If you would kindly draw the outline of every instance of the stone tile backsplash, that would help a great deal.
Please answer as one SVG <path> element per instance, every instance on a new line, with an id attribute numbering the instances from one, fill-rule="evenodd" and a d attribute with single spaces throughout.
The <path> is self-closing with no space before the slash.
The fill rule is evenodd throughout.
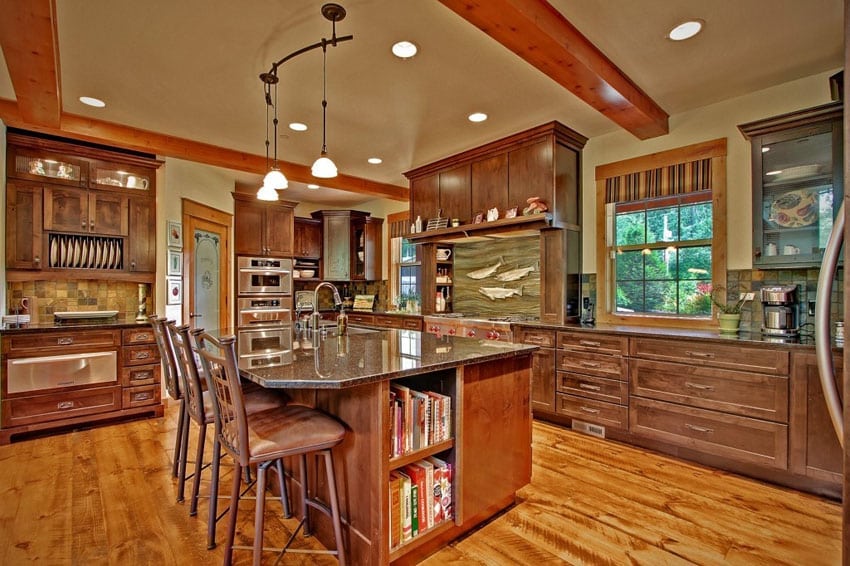
<path id="1" fill-rule="evenodd" d="M 62 280 L 54 281 L 7 282 L 7 302 L 5 313 L 14 313 L 23 297 L 30 297 L 30 313 L 34 320 L 42 322 L 52 322 L 54 312 L 77 311 L 118 310 L 118 318 L 135 317 L 138 306 L 138 284 L 133 282 L 85 280 Z M 146 312 L 151 315 L 150 285 L 146 285 L 147 305 Z"/>

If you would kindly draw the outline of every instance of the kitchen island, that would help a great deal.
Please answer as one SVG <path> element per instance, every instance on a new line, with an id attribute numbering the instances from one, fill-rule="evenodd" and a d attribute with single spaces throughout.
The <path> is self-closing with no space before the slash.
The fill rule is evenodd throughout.
<path id="1" fill-rule="evenodd" d="M 295 335 L 291 364 L 241 370 L 243 377 L 267 388 L 284 388 L 294 401 L 315 407 L 337 417 L 349 429 L 344 442 L 334 451 L 344 537 L 351 564 L 413 563 L 483 522 L 514 502 L 516 491 L 531 481 L 531 418 L 530 397 L 531 355 L 537 347 L 453 337 L 441 337 L 410 330 L 380 330 L 351 327 L 346 335 L 337 336 L 332 332 L 320 336 L 317 348 L 310 334 Z M 418 536 L 392 546 L 390 511 L 390 472 L 430 456 L 437 456 L 452 466 L 451 493 L 453 513 L 449 519 L 422 530 Z M 413 390 L 434 392 L 451 398 L 449 439 L 393 457 L 390 399 L 391 384 L 403 385 Z M 316 534 L 326 546 L 333 547 L 331 527 L 325 516 L 315 512 Z M 297 462 L 287 462 L 290 471 Z"/>

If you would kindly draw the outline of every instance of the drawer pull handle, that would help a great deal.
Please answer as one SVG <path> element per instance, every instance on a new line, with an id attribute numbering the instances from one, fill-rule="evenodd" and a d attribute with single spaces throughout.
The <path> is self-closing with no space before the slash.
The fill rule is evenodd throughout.
<path id="1" fill-rule="evenodd" d="M 600 410 L 587 407 L 581 405 L 580 410 L 584 412 L 593 414 L 597 414 L 601 411 Z"/>
<path id="2" fill-rule="evenodd" d="M 72 401 L 61 401 L 57 403 L 57 409 L 64 410 L 72 409 L 74 406 L 74 402 Z"/>
<path id="3" fill-rule="evenodd" d="M 149 334 L 140 333 L 136 334 L 133 338 L 134 341 L 143 341 L 149 339 Z"/>
<path id="4" fill-rule="evenodd" d="M 74 381 L 73 379 L 68 381 L 59 382 L 55 385 L 59 386 L 67 386 L 74 385 Z"/>
<path id="5" fill-rule="evenodd" d="M 600 347 L 601 343 L 597 341 L 581 340 L 579 340 L 579 344 L 583 346 L 594 347 Z"/>
<path id="6" fill-rule="evenodd" d="M 697 432 L 708 433 L 713 433 L 714 431 L 713 429 L 699 426 L 687 423 L 686 422 L 685 427 L 689 429 Z"/>
<path id="7" fill-rule="evenodd" d="M 596 362 L 593 362 L 584 361 L 580 362 L 580 365 L 585 368 L 599 368 L 600 364 Z"/>
<path id="8" fill-rule="evenodd" d="M 583 383 L 579 383 L 579 388 L 582 389 L 593 391 L 600 391 L 602 387 L 585 383 L 581 382 Z"/>
<path id="9" fill-rule="evenodd" d="M 701 384 L 691 382 L 687 382 L 685 383 L 686 387 L 694 389 L 712 391 L 714 390 L 714 386 Z"/>
<path id="10" fill-rule="evenodd" d="M 70 345 L 74 343 L 74 338 L 72 337 L 61 337 L 57 339 L 57 344 L 60 345 Z"/>
<path id="11" fill-rule="evenodd" d="M 136 355 L 136 359 L 145 359 L 150 358 L 151 354 L 150 352 L 138 352 Z"/>
<path id="12" fill-rule="evenodd" d="M 525 342 L 527 343 L 534 344 L 543 344 L 545 340 L 541 337 L 531 336 L 529 336 L 525 338 Z"/>
<path id="13" fill-rule="evenodd" d="M 693 357 L 704 358 L 714 358 L 716 354 L 709 352 L 703 352 L 688 351 L 686 352 L 689 356 Z"/>
<path id="14" fill-rule="evenodd" d="M 153 399 L 153 392 L 147 391 L 149 392 L 145 392 L 135 393 L 133 396 L 133 400 L 136 401 L 140 401 L 149 400 Z"/>
<path id="15" fill-rule="evenodd" d="M 153 375 L 151 371 L 143 371 L 141 372 L 137 372 L 133 374 L 131 379 L 134 380 L 143 380 L 150 379 Z"/>

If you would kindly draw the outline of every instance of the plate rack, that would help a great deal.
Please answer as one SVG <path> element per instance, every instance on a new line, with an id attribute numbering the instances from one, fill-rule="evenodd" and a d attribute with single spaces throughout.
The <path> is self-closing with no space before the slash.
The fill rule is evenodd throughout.
<path id="1" fill-rule="evenodd" d="M 49 267 L 61 269 L 74 269 L 123 270 L 123 250 L 124 242 L 123 238 L 97 236 L 87 236 L 50 233 L 48 242 L 49 250 Z"/>

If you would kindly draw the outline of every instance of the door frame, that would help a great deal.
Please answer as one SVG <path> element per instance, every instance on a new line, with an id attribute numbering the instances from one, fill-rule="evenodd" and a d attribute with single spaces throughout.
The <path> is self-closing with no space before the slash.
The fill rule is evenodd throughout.
<path id="1" fill-rule="evenodd" d="M 184 236 L 183 270 L 184 276 L 184 296 L 182 317 L 186 324 L 193 325 L 191 316 L 194 311 L 194 287 L 192 283 L 195 275 L 194 254 L 194 241 L 193 236 L 195 228 L 214 227 L 220 228 L 223 235 L 220 253 L 220 265 L 219 284 L 221 291 L 219 302 L 220 317 L 217 328 L 232 328 L 231 311 L 229 300 L 231 296 L 231 277 L 230 236 L 233 224 L 233 215 L 186 198 L 182 198 L 182 220 Z M 212 328 L 208 323 L 207 327 Z"/>

